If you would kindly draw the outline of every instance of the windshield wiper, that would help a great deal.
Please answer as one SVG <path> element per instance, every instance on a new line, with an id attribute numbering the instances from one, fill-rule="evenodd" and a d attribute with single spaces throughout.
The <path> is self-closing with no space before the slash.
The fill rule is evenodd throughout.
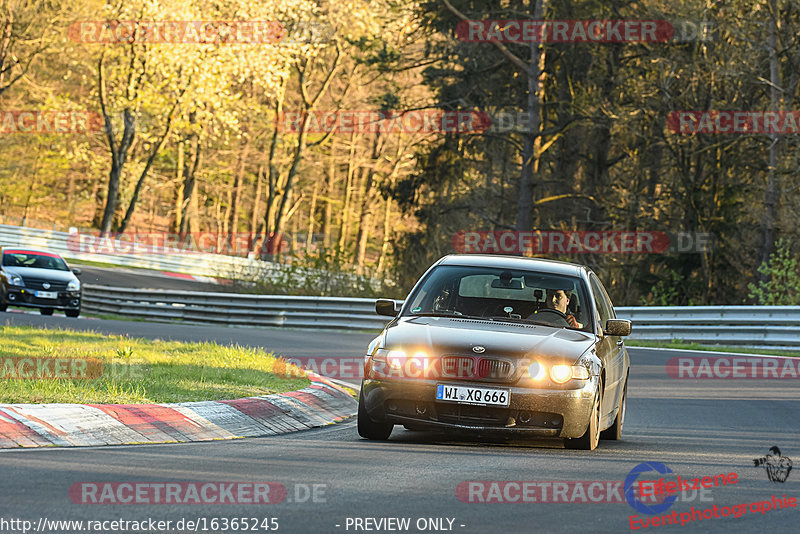
<path id="1" fill-rule="evenodd" d="M 480 317 L 466 315 L 455 313 L 429 312 L 423 312 L 421 313 L 412 313 L 407 316 L 412 317 L 444 317 L 448 318 L 469 319 L 484 319 Z"/>

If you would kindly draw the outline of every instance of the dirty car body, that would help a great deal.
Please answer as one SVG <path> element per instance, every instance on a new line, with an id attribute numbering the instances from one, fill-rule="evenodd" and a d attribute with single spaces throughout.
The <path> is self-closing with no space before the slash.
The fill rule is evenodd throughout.
<path id="1" fill-rule="evenodd" d="M 621 337 L 630 334 L 630 321 L 617 319 L 608 295 L 594 272 L 581 265 L 539 259 L 488 255 L 450 255 L 439 260 L 422 276 L 399 311 L 394 301 L 380 299 L 375 306 L 378 313 L 395 316 L 367 349 L 359 407 L 359 434 L 369 439 L 387 439 L 396 423 L 411 429 L 429 428 L 477 434 L 564 437 L 566 447 L 592 450 L 600 439 L 620 439 L 624 420 L 629 358 Z M 549 296 L 561 291 L 570 296 L 566 314 L 548 304 Z"/>

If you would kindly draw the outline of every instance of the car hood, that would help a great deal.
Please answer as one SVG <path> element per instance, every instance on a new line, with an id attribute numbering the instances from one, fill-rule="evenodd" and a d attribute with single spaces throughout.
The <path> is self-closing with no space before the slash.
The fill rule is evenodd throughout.
<path id="1" fill-rule="evenodd" d="M 67 282 L 77 280 L 77 277 L 70 271 L 62 271 L 51 269 L 45 269 L 25 267 L 19 267 L 3 266 L 3 270 L 10 274 L 17 274 L 23 277 L 24 280 L 27 277 L 42 279 L 59 282 Z"/>
<path id="2" fill-rule="evenodd" d="M 505 323 L 481 320 L 432 317 L 403 317 L 385 330 L 383 346 L 390 349 L 401 348 L 407 352 L 421 350 L 436 356 L 447 354 L 475 354 L 472 347 L 481 346 L 485 348 L 484 356 L 535 357 L 539 359 L 545 358 L 553 363 L 573 363 L 595 344 L 595 335 L 581 331 L 528 324 Z"/>

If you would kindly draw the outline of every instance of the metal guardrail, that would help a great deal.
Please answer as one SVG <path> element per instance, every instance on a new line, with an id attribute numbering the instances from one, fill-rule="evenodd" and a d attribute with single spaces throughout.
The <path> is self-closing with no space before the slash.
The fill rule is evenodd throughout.
<path id="1" fill-rule="evenodd" d="M 788 347 L 800 346 L 800 306 L 696 306 L 692 307 L 616 307 L 618 317 L 633 321 L 633 330 L 632 339 L 666 341 L 677 339 L 687 342 L 724 345 L 760 345 Z"/>
<path id="2" fill-rule="evenodd" d="M 380 330 L 390 319 L 375 314 L 375 300 L 362 298 L 320 297 L 257 295 L 166 290 L 132 289 L 101 286 L 84 285 L 82 309 L 89 312 L 106 313 L 159 321 L 181 320 L 189 323 L 258 326 L 304 327 L 368 330 Z"/>
<path id="3" fill-rule="evenodd" d="M 83 296 L 83 309 L 90 312 L 107 313 L 160 321 L 178 320 L 200 324 L 331 328 L 358 330 L 379 330 L 390 320 L 375 313 L 375 300 L 362 298 L 255 295 L 166 290 L 132 289 L 85 285 Z M 634 322 L 632 339 L 666 341 L 677 339 L 687 342 L 738 345 L 800 346 L 800 306 L 730 306 L 702 307 L 616 307 L 618 317 Z"/>
<path id="4" fill-rule="evenodd" d="M 85 252 L 87 247 L 80 245 L 78 234 L 57 231 L 5 225 L 0 224 L 0 246 L 23 246 L 49 250 L 59 254 L 69 260 L 80 260 L 106 263 L 119 266 L 155 269 L 197 276 L 252 280 L 283 280 L 288 276 L 295 283 L 302 283 L 308 275 L 317 279 L 344 283 L 358 281 L 358 275 L 343 272 L 331 273 L 315 269 L 305 268 L 289 271 L 286 265 L 249 258 L 207 253 L 194 253 L 178 254 L 162 248 L 155 248 L 153 253 L 122 253 L 118 251 L 136 248 L 136 244 L 128 242 L 115 242 L 115 247 L 117 251 L 112 254 L 104 253 L 102 244 L 98 245 L 96 250 Z M 374 287 L 380 287 L 380 279 L 372 278 L 368 281 Z"/>
<path id="5" fill-rule="evenodd" d="M 131 253 L 127 254 L 116 252 L 112 254 L 103 253 L 102 247 L 96 252 L 82 252 L 77 235 L 64 232 L 6 225 L 0 225 L 0 246 L 24 246 L 49 250 L 57 253 L 68 259 L 101 262 L 121 266 L 147 268 L 208 277 L 231 277 L 235 274 L 250 271 L 269 276 L 280 272 L 280 267 L 276 264 L 240 257 L 206 253 L 170 254 L 163 250 L 157 250 L 153 253 Z M 133 250 L 135 244 L 122 242 L 122 245 Z"/>

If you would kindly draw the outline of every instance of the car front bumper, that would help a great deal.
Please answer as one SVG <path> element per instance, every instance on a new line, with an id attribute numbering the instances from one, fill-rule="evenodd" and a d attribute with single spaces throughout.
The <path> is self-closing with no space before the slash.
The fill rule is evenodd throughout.
<path id="1" fill-rule="evenodd" d="M 456 381 L 387 379 L 364 379 L 361 394 L 364 398 L 364 406 L 371 419 L 377 422 L 388 422 L 410 426 L 469 432 L 480 434 L 487 433 L 501 435 L 525 434 L 566 438 L 576 438 L 584 434 L 587 428 L 597 385 L 597 378 L 593 377 L 588 380 L 583 380 L 573 389 L 547 389 L 504 385 L 500 384 Z M 509 407 L 502 407 L 473 405 L 438 401 L 435 397 L 438 384 L 466 386 L 509 390 L 510 396 Z"/>
<path id="2" fill-rule="evenodd" d="M 57 299 L 45 299 L 37 298 L 33 290 L 16 287 L 9 287 L 6 299 L 9 306 L 16 306 L 36 308 L 50 308 L 58 310 L 78 310 L 81 306 L 81 291 L 59 291 Z"/>

